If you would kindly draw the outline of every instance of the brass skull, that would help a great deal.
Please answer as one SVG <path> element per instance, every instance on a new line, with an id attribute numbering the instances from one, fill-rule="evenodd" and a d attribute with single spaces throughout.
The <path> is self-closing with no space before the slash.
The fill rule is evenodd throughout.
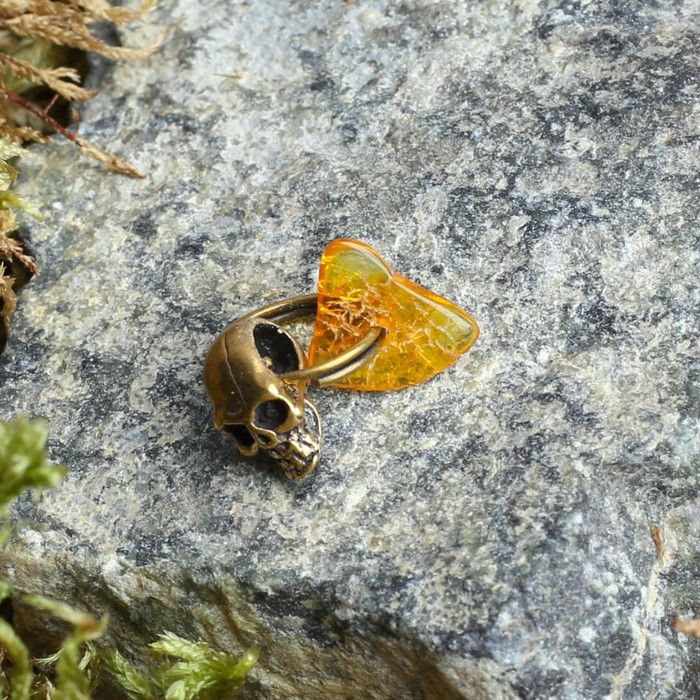
<path id="1" fill-rule="evenodd" d="M 305 354 L 296 340 L 280 326 L 270 320 L 251 317 L 234 322 L 214 341 L 205 360 L 204 377 L 208 395 L 214 407 L 214 423 L 216 428 L 232 437 L 239 451 L 245 455 L 256 455 L 260 450 L 275 459 L 287 477 L 297 479 L 307 475 L 315 468 L 319 460 L 321 432 L 320 418 L 314 404 L 305 397 L 307 381 L 287 381 L 281 375 L 304 368 L 306 364 Z"/>

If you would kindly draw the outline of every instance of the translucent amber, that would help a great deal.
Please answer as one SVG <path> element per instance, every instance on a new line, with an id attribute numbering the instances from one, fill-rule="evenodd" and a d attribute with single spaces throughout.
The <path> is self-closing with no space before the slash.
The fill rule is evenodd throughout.
<path id="1" fill-rule="evenodd" d="M 330 243 L 322 255 L 318 292 L 318 310 L 309 355 L 311 365 L 333 358 L 353 346 L 373 328 L 380 327 L 386 329 L 387 333 L 378 351 L 365 365 L 333 386 L 363 390 L 395 390 L 423 382 L 451 365 L 475 343 L 479 332 L 477 324 L 469 314 L 440 296 L 396 274 L 377 252 L 364 243 L 347 239 L 339 239 Z"/>

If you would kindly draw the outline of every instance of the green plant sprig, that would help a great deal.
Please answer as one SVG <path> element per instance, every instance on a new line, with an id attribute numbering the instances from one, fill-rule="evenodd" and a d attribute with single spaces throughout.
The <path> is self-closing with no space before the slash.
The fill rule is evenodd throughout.
<path id="1" fill-rule="evenodd" d="M 213 700 L 235 696 L 243 689 L 249 671 L 256 665 L 259 655 L 259 648 L 253 645 L 239 658 L 227 653 L 215 650 L 204 642 L 191 642 L 167 631 L 149 646 L 159 656 L 180 659 L 171 663 L 156 663 L 143 673 L 113 649 L 106 652 L 104 659 L 107 667 L 121 686 L 125 688 L 132 700 Z"/>
<path id="2" fill-rule="evenodd" d="M 24 418 L 19 418 L 9 422 L 0 421 L 0 521 L 2 525 L 0 532 L 0 547 L 9 535 L 9 525 L 7 518 L 10 503 L 25 490 L 35 491 L 54 487 L 61 483 L 67 471 L 65 467 L 48 461 L 48 451 L 45 446 L 48 434 L 46 422 L 42 419 L 28 420 Z"/>

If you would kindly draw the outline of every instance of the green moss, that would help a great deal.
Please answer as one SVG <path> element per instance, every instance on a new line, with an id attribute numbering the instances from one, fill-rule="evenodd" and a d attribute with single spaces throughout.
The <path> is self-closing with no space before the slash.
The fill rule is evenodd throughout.
<path id="1" fill-rule="evenodd" d="M 36 490 L 54 487 L 61 483 L 66 473 L 66 468 L 50 462 L 46 448 L 47 428 L 45 421 L 39 419 L 31 421 L 22 418 L 8 422 L 0 421 L 0 521 L 3 525 L 0 544 L 5 540 L 8 534 L 7 511 L 11 502 L 25 490 Z"/>
<path id="2" fill-rule="evenodd" d="M 151 644 L 151 649 L 158 655 L 178 660 L 155 664 L 143 673 L 123 658 L 116 650 L 110 650 L 105 656 L 106 666 L 133 700 L 213 700 L 235 696 L 242 690 L 249 672 L 257 662 L 259 649 L 254 646 L 247 650 L 240 659 L 232 655 L 213 649 L 204 642 L 191 642 L 171 633 L 161 634 L 158 641 Z"/>
<path id="3" fill-rule="evenodd" d="M 65 467 L 51 463 L 48 459 L 46 444 L 48 433 L 46 422 L 40 419 L 30 421 L 24 418 L 19 418 L 9 422 L 0 421 L 0 511 L 4 513 L 10 502 L 26 490 L 35 490 L 55 487 L 62 481 L 66 473 Z"/>
<path id="4" fill-rule="evenodd" d="M 11 626 L 7 621 L 0 619 L 0 649 L 4 652 L 3 656 L 8 656 L 12 662 L 12 673 L 5 673 L 5 663 L 0 668 L 0 688 L 3 698 L 10 698 L 10 700 L 29 700 L 31 687 L 33 682 L 33 676 L 30 659 L 29 651 Z M 9 596 L 11 588 L 7 582 L 2 582 L 3 599 Z"/>
<path id="5" fill-rule="evenodd" d="M 17 633 L 7 621 L 0 618 L 0 698 L 14 700 L 90 700 L 102 665 L 106 667 L 130 698 L 141 700 L 210 700 L 233 697 L 243 688 L 248 673 L 258 660 L 258 648 L 252 646 L 241 658 L 213 649 L 204 642 L 191 642 L 167 632 L 150 646 L 158 659 L 144 673 L 130 663 L 115 649 L 99 650 L 90 644 L 102 635 L 107 625 L 107 616 L 101 620 L 59 602 L 35 595 L 22 597 L 23 603 L 67 622 L 72 626 L 72 631 L 56 654 L 46 659 L 32 660 L 29 651 Z M 35 491 L 60 485 L 67 468 L 50 462 L 46 448 L 47 428 L 45 421 L 20 418 L 9 422 L 0 421 L 0 548 L 10 533 L 8 515 L 10 503 L 26 490 Z M 0 603 L 12 593 L 11 583 L 0 580 Z"/>
<path id="6" fill-rule="evenodd" d="M 39 596 L 25 596 L 22 602 L 37 609 L 42 610 L 71 624 L 74 628 L 59 651 L 50 658 L 39 660 L 36 665 L 46 670 L 35 674 L 33 686 L 37 693 L 44 693 L 52 700 L 89 700 L 99 671 L 96 654 L 92 648 L 84 649 L 85 644 L 100 637 L 106 628 L 107 618 L 99 620 L 90 615 L 59 602 Z M 47 694 L 45 688 L 51 688 Z M 35 699 L 30 693 L 29 699 Z"/>

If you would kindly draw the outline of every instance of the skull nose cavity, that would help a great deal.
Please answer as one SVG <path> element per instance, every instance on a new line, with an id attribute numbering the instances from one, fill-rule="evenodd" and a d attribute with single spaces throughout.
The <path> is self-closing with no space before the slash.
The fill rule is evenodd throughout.
<path id="1" fill-rule="evenodd" d="M 239 424 L 228 424 L 223 426 L 223 431 L 232 436 L 241 449 L 251 449 L 256 443 L 255 438 L 245 425 Z"/>
<path id="2" fill-rule="evenodd" d="M 265 430 L 276 430 L 288 421 L 290 410 L 288 404 L 280 399 L 265 400 L 257 406 L 255 410 L 254 423 L 256 427 Z"/>

